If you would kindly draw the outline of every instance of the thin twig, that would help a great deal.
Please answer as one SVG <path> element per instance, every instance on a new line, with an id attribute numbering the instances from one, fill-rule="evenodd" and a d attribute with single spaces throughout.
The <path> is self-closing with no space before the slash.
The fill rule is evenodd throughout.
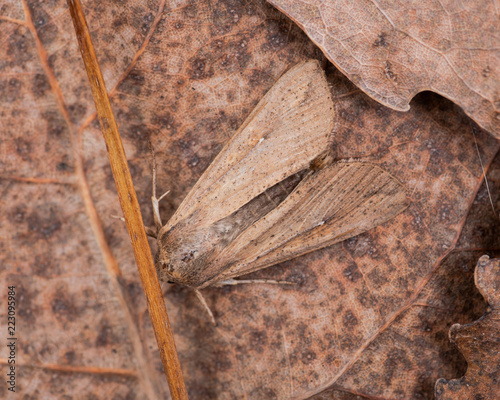
<path id="1" fill-rule="evenodd" d="M 148 308 L 171 394 L 174 400 L 188 398 L 176 349 L 166 310 L 143 223 L 136 194 L 133 185 L 124 150 L 111 107 L 103 78 L 97 60 L 88 29 L 79 0 L 67 0 L 82 55 L 89 79 L 91 88 L 103 134 L 106 143 L 112 171 L 114 177 L 121 206 L 131 240 L 141 280 L 147 300 Z"/>

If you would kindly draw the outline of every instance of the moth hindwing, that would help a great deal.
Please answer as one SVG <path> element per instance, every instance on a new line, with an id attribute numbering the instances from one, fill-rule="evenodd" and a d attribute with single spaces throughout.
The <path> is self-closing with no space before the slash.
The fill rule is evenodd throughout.
<path id="1" fill-rule="evenodd" d="M 203 174 L 170 220 L 157 233 L 158 252 L 156 264 L 160 279 L 198 288 L 264 268 L 357 235 L 391 219 L 408 207 L 404 186 L 387 172 L 373 164 L 357 162 L 332 162 L 327 151 L 329 138 L 334 122 L 333 105 L 328 84 L 318 61 L 306 61 L 295 66 L 282 76 L 261 100 L 238 130 Z"/>

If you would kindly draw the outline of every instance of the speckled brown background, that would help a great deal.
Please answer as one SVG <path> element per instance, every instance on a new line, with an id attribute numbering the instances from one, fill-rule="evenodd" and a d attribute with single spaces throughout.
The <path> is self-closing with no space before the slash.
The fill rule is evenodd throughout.
<path id="1" fill-rule="evenodd" d="M 323 398 L 431 399 L 437 378 L 455 378 L 466 372 L 465 360 L 448 341 L 449 326 L 478 319 L 484 311 L 484 303 L 473 283 L 472 272 L 479 256 L 499 250 L 498 227 L 500 164 L 494 157 L 500 145 L 451 102 L 428 92 L 416 96 L 408 113 L 395 112 L 367 97 L 329 64 L 320 51 L 296 25 L 263 1 L 203 1 L 84 3 L 87 19 L 112 101 L 146 224 L 153 225 L 150 202 L 151 176 L 147 140 L 152 140 L 159 158 L 159 188 L 170 191 L 161 208 L 163 219 L 168 218 L 246 115 L 283 72 L 302 59 L 317 58 L 326 67 L 337 114 L 332 146 L 339 157 L 353 157 L 378 163 L 406 184 L 412 206 L 389 223 L 342 243 L 253 274 L 257 276 L 298 281 L 298 287 L 244 286 L 203 291 L 220 325 L 214 329 L 192 291 L 165 284 L 164 293 L 191 399 L 258 399 Z M 121 213 L 101 134 L 95 117 L 93 102 L 64 1 L 11 1 L 0 6 L 0 99 L 1 137 L 0 299 L 6 299 L 6 284 L 18 287 L 18 389 L 22 398 L 129 399 L 168 398 L 168 392 L 125 226 L 110 216 Z M 494 214 L 480 176 L 482 172 L 475 142 L 488 173 L 495 209 Z M 5 307 L 0 308 L 0 332 L 6 332 Z M 0 371 L 4 375 L 6 349 L 0 350 Z M 5 397 L 6 387 L 0 384 L 0 397 Z M 117 275 L 121 290 L 112 283 Z"/>

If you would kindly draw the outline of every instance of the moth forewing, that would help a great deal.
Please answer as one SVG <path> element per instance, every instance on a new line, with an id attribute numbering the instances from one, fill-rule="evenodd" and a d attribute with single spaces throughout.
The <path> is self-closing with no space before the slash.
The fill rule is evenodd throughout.
<path id="1" fill-rule="evenodd" d="M 307 61 L 299 64 L 283 75 L 264 97 L 194 186 L 172 218 L 158 233 L 157 269 L 161 279 L 199 288 L 260 269 L 340 241 L 370 229 L 394 217 L 407 206 L 404 186 L 389 174 L 373 164 L 354 162 L 333 162 L 326 149 L 333 126 L 333 106 L 327 82 L 317 61 Z"/>
<path id="2" fill-rule="evenodd" d="M 202 273 L 208 280 L 203 283 L 202 288 L 220 280 L 225 280 L 252 272 L 333 244 L 367 231 L 391 219 L 404 210 L 408 205 L 404 186 L 396 179 L 376 165 L 368 163 L 352 162 L 338 162 L 319 171 L 308 174 L 295 188 L 289 196 L 264 217 L 243 232 L 220 252 L 219 257 Z M 217 274 L 209 278 L 215 271 Z"/>
<path id="3" fill-rule="evenodd" d="M 326 149 L 334 121 L 333 106 L 328 85 L 322 69 L 317 61 L 307 61 L 298 64 L 283 75 L 266 94 L 196 183 L 163 230 L 168 231 L 180 221 L 197 212 L 198 218 L 197 223 L 208 225 L 232 213 L 264 191 L 289 176 L 307 167 L 311 161 Z"/>

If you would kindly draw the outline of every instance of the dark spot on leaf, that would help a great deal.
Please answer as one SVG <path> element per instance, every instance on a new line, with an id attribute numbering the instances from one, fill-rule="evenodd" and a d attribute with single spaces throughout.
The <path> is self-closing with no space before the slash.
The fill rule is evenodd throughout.
<path id="1" fill-rule="evenodd" d="M 395 82 L 397 82 L 397 75 L 393 72 L 392 68 L 392 64 L 390 61 L 386 61 L 385 63 L 385 67 L 384 68 L 386 76 L 391 80 Z"/>
<path id="2" fill-rule="evenodd" d="M 188 167 L 192 168 L 198 165 L 199 161 L 200 161 L 199 157 L 195 154 L 194 156 L 189 159 L 187 163 Z"/>
<path id="3" fill-rule="evenodd" d="M 276 51 L 284 48 L 288 44 L 289 30 L 284 25 L 276 22 L 270 22 L 267 27 L 267 36 L 264 44 L 262 48 L 263 52 L 272 51 Z"/>
<path id="4" fill-rule="evenodd" d="M 15 31 L 8 35 L 7 45 L 7 49 L 6 54 L 9 54 L 9 59 L 11 67 L 20 66 L 23 70 L 26 69 L 26 66 L 36 52 L 33 51 L 32 36 L 24 26 L 19 26 Z"/>
<path id="5" fill-rule="evenodd" d="M 142 22 L 141 30 L 143 34 L 147 34 L 150 28 L 152 23 L 154 20 L 154 16 L 151 12 L 147 14 L 142 17 L 143 24 Z"/>
<path id="6" fill-rule="evenodd" d="M 73 172 L 75 168 L 74 167 L 73 165 L 69 164 L 69 158 L 66 154 L 64 157 L 63 155 L 63 161 L 59 162 L 56 166 L 57 171 L 64 172 Z"/>
<path id="7" fill-rule="evenodd" d="M 371 271 L 370 271 L 367 276 L 368 278 L 372 283 L 377 288 L 382 286 L 388 282 L 388 277 L 381 273 L 375 269 Z"/>
<path id="8" fill-rule="evenodd" d="M 145 174 L 143 167 L 138 161 L 134 160 L 130 160 L 129 162 L 129 166 L 131 174 L 133 178 L 137 178 L 139 179 L 151 173 L 149 168 Z M 150 201 L 150 193 L 148 193 L 148 201 Z"/>
<path id="9" fill-rule="evenodd" d="M 68 106 L 68 110 L 71 118 L 71 121 L 75 123 L 79 122 L 86 114 L 87 110 L 86 106 L 80 102 L 74 104 L 72 104 Z"/>
<path id="10" fill-rule="evenodd" d="M 26 206 L 24 205 L 17 205 L 9 214 L 9 220 L 16 224 L 23 222 L 25 218 L 26 214 Z"/>
<path id="11" fill-rule="evenodd" d="M 303 364 L 308 365 L 313 361 L 316 359 L 316 353 L 313 351 L 306 351 L 302 353 L 302 359 L 301 359 Z"/>
<path id="12" fill-rule="evenodd" d="M 150 131 L 148 127 L 142 124 L 135 124 L 124 127 L 126 128 L 122 130 L 123 136 L 132 141 L 141 149 L 146 150 L 148 146 L 150 139 Z"/>
<path id="13" fill-rule="evenodd" d="M 142 91 L 143 87 L 146 80 L 140 71 L 136 70 L 132 70 L 127 77 L 121 84 L 119 90 L 134 96 L 140 96 Z"/>
<path id="14" fill-rule="evenodd" d="M 36 232 L 41 238 L 47 239 L 51 237 L 56 231 L 60 230 L 62 223 L 57 212 L 55 211 L 55 207 L 51 205 L 45 205 L 31 212 L 27 219 L 28 227 L 31 232 Z"/>
<path id="15" fill-rule="evenodd" d="M 253 69 L 251 74 L 249 80 L 250 87 L 254 88 L 271 87 L 273 82 L 272 78 L 268 74 L 261 70 L 257 69 Z"/>
<path id="16" fill-rule="evenodd" d="M 174 117 L 171 113 L 167 111 L 160 115 L 153 115 L 151 121 L 154 125 L 161 129 L 166 129 L 171 136 L 176 134 L 179 126 Z"/>
<path id="17" fill-rule="evenodd" d="M 388 45 L 387 39 L 387 35 L 385 32 L 381 32 L 373 44 L 374 47 L 387 47 Z"/>
<path id="18" fill-rule="evenodd" d="M 41 7 L 38 3 L 28 3 L 31 15 L 32 20 L 35 27 L 40 40 L 43 44 L 45 46 L 49 45 L 57 36 L 58 30 L 56 25 L 50 22 L 50 18 L 46 11 L 45 12 L 45 7 Z"/>
<path id="19" fill-rule="evenodd" d="M 249 398 L 256 399 L 275 399 L 279 398 L 279 397 L 273 389 L 261 386 L 262 387 L 258 387 L 250 392 L 249 397 Z"/>
<path id="20" fill-rule="evenodd" d="M 14 142 L 16 146 L 16 151 L 21 157 L 24 161 L 29 161 L 31 160 L 32 148 L 31 142 L 21 137 L 19 137 L 14 139 Z"/>
<path id="21" fill-rule="evenodd" d="M 56 70 L 56 68 L 55 67 L 58 60 L 58 53 L 52 53 L 48 58 L 49 67 L 54 70 Z"/>
<path id="22" fill-rule="evenodd" d="M 71 364 L 75 361 L 76 357 L 76 355 L 75 351 L 71 350 L 69 350 L 64 354 L 64 358 L 67 364 Z"/>
<path id="23" fill-rule="evenodd" d="M 1 100 L 6 101 L 10 103 L 16 101 L 21 95 L 22 82 L 15 78 L 11 78 L 7 80 L 0 81 L 0 92 Z"/>
<path id="24" fill-rule="evenodd" d="M 348 279 L 353 282 L 355 282 L 362 278 L 362 275 L 357 267 L 354 263 L 350 263 L 348 267 L 344 269 L 344 276 Z"/>
<path id="25" fill-rule="evenodd" d="M 108 345 L 113 344 L 117 341 L 117 339 L 114 334 L 112 328 L 109 324 L 107 320 L 103 320 L 105 321 L 101 321 L 98 335 L 96 339 L 96 346 L 99 347 L 103 347 Z"/>
<path id="26" fill-rule="evenodd" d="M 39 314 L 40 310 L 36 299 L 38 293 L 35 288 L 29 287 L 24 286 L 21 282 L 17 282 L 15 286 L 16 286 L 18 305 L 17 311 L 19 316 L 26 324 L 30 325 L 36 323 L 36 318 Z M 8 280 L 8 282 L 12 282 L 12 280 Z"/>
<path id="27" fill-rule="evenodd" d="M 53 136 L 60 137 L 63 132 L 65 131 L 66 125 L 65 121 L 62 118 L 60 114 L 53 111 L 47 111 L 41 114 L 42 118 L 47 122 L 47 130 L 48 134 Z"/>
<path id="28" fill-rule="evenodd" d="M 69 297 L 69 295 L 62 289 L 54 292 L 55 294 L 51 302 L 51 308 L 54 314 L 60 318 L 62 317 L 69 321 L 74 321 L 78 316 L 78 310 L 74 303 L 74 299 Z"/>
<path id="29" fill-rule="evenodd" d="M 348 328 L 352 328 L 357 325 L 358 325 L 358 321 L 356 317 L 352 312 L 353 311 L 349 310 L 344 314 L 343 319 L 343 325 Z"/>
<path id="30" fill-rule="evenodd" d="M 198 56 L 198 57 L 191 60 L 190 65 L 189 71 L 190 75 L 193 79 L 205 79 L 211 77 L 214 73 L 206 57 L 202 56 Z"/>
<path id="31" fill-rule="evenodd" d="M 185 385 L 189 388 L 188 391 L 188 396 L 192 399 L 196 398 L 203 399 L 217 399 L 220 394 L 212 387 L 208 384 L 204 385 L 198 381 L 193 380 L 191 381 L 187 381 Z"/>
<path id="32" fill-rule="evenodd" d="M 39 37 L 44 46 L 46 46 L 52 43 L 58 36 L 58 30 L 57 25 L 51 22 L 46 25 L 42 26 L 38 31 Z M 39 23 L 45 23 L 45 21 L 39 19 Z"/>
<path id="33" fill-rule="evenodd" d="M 140 283 L 134 281 L 130 281 L 132 282 L 129 282 L 125 285 L 127 293 L 132 300 L 134 304 L 134 305 L 138 305 L 140 302 L 144 300 L 144 293 L 140 284 Z"/>
<path id="34" fill-rule="evenodd" d="M 50 85 L 48 80 L 44 74 L 37 73 L 34 77 L 32 83 L 32 91 L 36 98 L 44 96 L 46 92 L 50 90 Z"/>
<path id="35" fill-rule="evenodd" d="M 220 372 L 224 371 L 228 371 L 232 368 L 232 364 L 230 360 L 230 358 L 227 352 L 222 350 L 220 351 L 215 351 L 214 353 L 215 365 L 216 371 Z"/>
<path id="36" fill-rule="evenodd" d="M 266 331 L 253 331 L 250 335 L 250 341 L 249 339 L 250 345 L 251 345 L 253 350 L 258 353 L 263 353 L 266 347 L 268 340 Z"/>
<path id="37" fill-rule="evenodd" d="M 46 278 L 49 278 L 55 276 L 60 273 L 60 268 L 58 264 L 58 260 L 56 258 L 48 256 L 47 254 L 39 254 L 35 256 L 34 262 L 31 265 L 31 269 L 35 275 Z"/>

